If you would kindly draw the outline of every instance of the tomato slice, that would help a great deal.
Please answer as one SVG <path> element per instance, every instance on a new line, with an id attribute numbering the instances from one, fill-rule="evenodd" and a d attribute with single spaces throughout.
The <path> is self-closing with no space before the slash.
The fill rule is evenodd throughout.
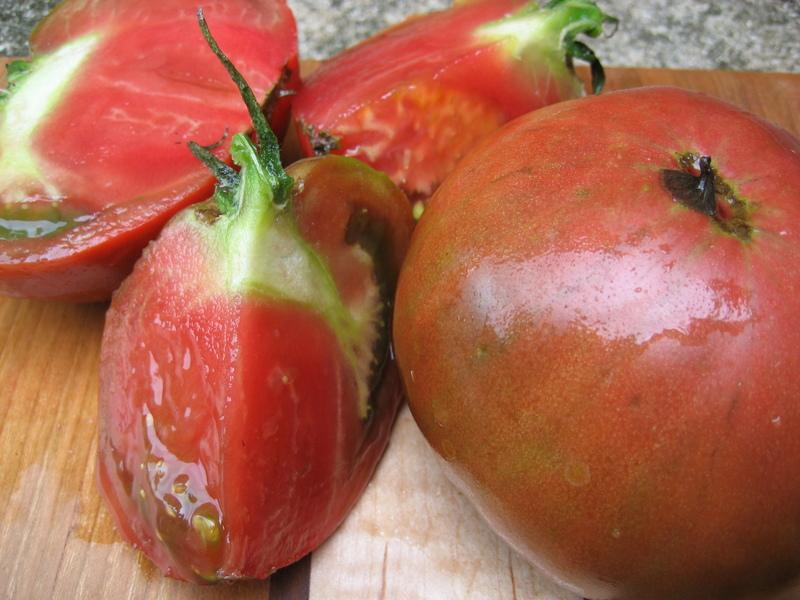
<path id="1" fill-rule="evenodd" d="M 302 150 L 308 155 L 332 152 L 359 158 L 390 175 L 413 200 L 429 197 L 458 160 L 480 139 L 510 119 L 539 107 L 582 94 L 583 87 L 572 71 L 572 57 L 592 58 L 600 75 L 603 71 L 589 49 L 574 39 L 580 32 L 598 36 L 604 22 L 614 21 L 589 1 L 568 2 L 554 0 L 541 9 L 534 3 L 517 0 L 484 0 L 461 4 L 445 11 L 413 18 L 329 60 L 310 76 L 293 104 Z"/>
<path id="2" fill-rule="evenodd" d="M 110 1 L 88 8 L 81 1 L 66 0 L 38 26 L 32 37 L 33 59 L 0 108 L 0 290 L 5 294 L 67 300 L 89 301 L 107 298 L 129 271 L 144 246 L 179 208 L 210 196 L 215 181 L 186 147 L 189 140 L 216 146 L 216 156 L 228 161 L 230 135 L 248 128 L 249 121 L 236 89 L 207 47 L 195 23 L 196 3 L 180 0 L 161 2 Z M 296 27 L 291 13 L 283 0 L 239 1 L 213 4 L 206 10 L 217 35 L 246 74 L 261 100 L 277 84 L 297 88 Z M 285 120 L 285 105 L 274 113 Z M 272 122 L 280 130 L 286 123 Z"/>

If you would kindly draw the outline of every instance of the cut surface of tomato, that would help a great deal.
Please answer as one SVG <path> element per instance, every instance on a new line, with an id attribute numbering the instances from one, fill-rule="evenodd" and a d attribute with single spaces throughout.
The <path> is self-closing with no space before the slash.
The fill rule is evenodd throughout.
<path id="1" fill-rule="evenodd" d="M 582 94 L 583 87 L 572 71 L 572 59 L 585 49 L 596 63 L 591 51 L 574 38 L 581 33 L 596 36 L 610 19 L 592 2 L 581 0 L 553 1 L 544 7 L 519 0 L 482 1 L 458 5 L 450 10 L 412 18 L 327 61 L 309 77 L 293 105 L 303 152 L 310 155 L 331 152 L 356 157 L 389 174 L 412 199 L 427 199 L 463 154 L 476 142 L 508 120 L 542 106 Z"/>
<path id="2" fill-rule="evenodd" d="M 0 291 L 12 295 L 72 300 L 96 300 L 106 298 L 126 275 L 144 245 L 179 208 L 210 196 L 214 180 L 187 148 L 188 140 L 215 147 L 216 156 L 228 161 L 230 135 L 248 128 L 249 121 L 235 88 L 204 42 L 195 22 L 195 4 L 182 0 L 155 3 L 118 0 L 90 5 L 70 0 L 58 6 L 35 30 L 31 42 L 33 57 L 29 63 L 18 63 L 18 77 L 12 71 L 10 92 L 0 107 Z M 211 4 L 205 8 L 221 39 L 252 82 L 260 100 L 277 84 L 296 87 L 296 28 L 291 13 L 282 0 L 241 1 Z"/>

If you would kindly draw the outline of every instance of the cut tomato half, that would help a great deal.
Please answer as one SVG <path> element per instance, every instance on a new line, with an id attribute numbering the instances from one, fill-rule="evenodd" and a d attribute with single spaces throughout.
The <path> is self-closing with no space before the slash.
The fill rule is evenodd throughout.
<path id="1" fill-rule="evenodd" d="M 602 67 L 589 49 L 575 38 L 580 34 L 599 35 L 605 22 L 614 21 L 589 0 L 553 0 L 545 6 L 519 0 L 480 0 L 462 3 L 446 11 L 414 17 L 327 61 L 309 77 L 293 105 L 302 151 L 309 156 L 331 152 L 359 158 L 390 175 L 414 201 L 429 197 L 459 159 L 480 139 L 510 119 L 540 107 L 583 94 L 583 85 L 571 69 L 574 57 L 592 62 L 595 88 L 602 87 Z"/>
<path id="2" fill-rule="evenodd" d="M 86 3 L 68 0 L 57 7 L 35 30 L 30 41 L 34 56 L 30 61 L 11 63 L 10 88 L 0 104 L 0 292 L 10 295 L 80 301 L 106 299 L 128 273 L 143 247 L 178 209 L 212 195 L 214 179 L 186 147 L 189 139 L 211 147 L 219 158 L 229 161 L 229 137 L 248 128 L 249 120 L 236 88 L 205 44 L 195 22 L 196 3 L 185 0 L 150 1 L 114 0 L 86 7 Z M 263 100 L 276 85 L 298 88 L 296 29 L 293 16 L 283 0 L 236 1 L 209 5 L 206 11 L 221 40 L 252 83 L 258 97 Z M 273 124 L 279 131 L 285 127 L 287 97 L 275 105 Z"/>

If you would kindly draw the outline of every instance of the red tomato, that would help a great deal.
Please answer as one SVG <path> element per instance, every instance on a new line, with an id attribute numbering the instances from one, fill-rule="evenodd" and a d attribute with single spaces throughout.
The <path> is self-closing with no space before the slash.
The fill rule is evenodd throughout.
<path id="1" fill-rule="evenodd" d="M 575 39 L 578 34 L 600 35 L 604 22 L 613 21 L 590 0 L 554 0 L 541 9 L 536 3 L 519 0 L 484 0 L 413 18 L 370 39 L 322 64 L 306 81 L 293 106 L 302 146 L 307 155 L 333 152 L 359 158 L 390 175 L 413 199 L 427 198 L 456 163 L 478 140 L 510 119 L 548 104 L 581 95 L 583 86 L 572 70 L 572 57 L 592 60 L 597 86 L 602 86 L 602 67 L 589 49 Z"/>
<path id="2" fill-rule="evenodd" d="M 395 281 L 414 225 L 405 195 L 386 177 L 353 159 L 332 156 L 294 163 L 285 176 L 280 166 L 277 143 L 264 124 L 255 126 L 262 146 L 258 151 L 243 134 L 233 139 L 233 157 L 242 168 L 235 187 L 220 190 L 213 199 L 180 212 L 148 249 L 114 297 L 107 316 L 101 355 L 99 477 L 101 489 L 124 537 L 170 576 L 195 581 L 264 577 L 310 552 L 335 530 L 365 487 L 384 449 L 401 397 L 400 382 L 388 341 Z"/>
<path id="3" fill-rule="evenodd" d="M 800 284 L 800 143 L 789 134 L 718 100 L 669 87 L 626 91 L 552 106 L 514 121 L 464 159 L 432 199 L 417 228 L 401 277 L 396 304 L 396 349 L 412 411 L 426 437 L 445 460 L 449 474 L 496 530 L 527 558 L 586 598 L 628 600 L 759 598 L 788 585 L 800 576 Z"/>
<path id="4" fill-rule="evenodd" d="M 157 2 L 110 0 L 88 8 L 85 2 L 69 0 L 60 4 L 35 30 L 31 40 L 33 60 L 0 106 L 0 292 L 9 295 L 80 301 L 106 299 L 130 270 L 142 248 L 177 210 L 211 195 L 214 179 L 186 148 L 190 139 L 208 145 L 223 140 L 216 152 L 221 159 L 228 160 L 230 135 L 249 126 L 236 89 L 207 48 L 195 24 L 196 1 L 168 0 Z M 297 88 L 296 28 L 291 13 L 283 0 L 238 0 L 207 6 L 221 38 L 263 99 L 289 68 L 282 85 Z M 278 106 L 275 125 L 286 119 L 286 105 Z"/>

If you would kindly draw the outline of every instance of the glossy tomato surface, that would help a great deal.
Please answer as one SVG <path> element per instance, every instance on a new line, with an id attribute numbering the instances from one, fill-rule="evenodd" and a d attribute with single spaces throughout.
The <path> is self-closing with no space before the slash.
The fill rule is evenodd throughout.
<path id="1" fill-rule="evenodd" d="M 595 36 L 608 18 L 591 2 L 582 0 L 550 10 L 522 0 L 483 0 L 459 5 L 448 10 L 414 17 L 326 61 L 307 79 L 293 106 L 301 142 L 307 155 L 333 152 L 356 157 L 388 174 L 413 200 L 427 198 L 461 157 L 480 139 L 508 120 L 542 106 L 581 95 L 583 86 L 573 73 L 564 40 L 586 31 Z"/>
<path id="2" fill-rule="evenodd" d="M 231 134 L 249 128 L 249 120 L 236 88 L 204 42 L 194 19 L 198 4 L 184 0 L 83 2 L 68 0 L 60 4 L 35 30 L 30 41 L 33 55 L 29 72 L 15 81 L 10 97 L 0 107 L 0 292 L 9 295 L 80 301 L 106 299 L 128 273 L 142 248 L 177 210 L 191 203 L 206 199 L 213 190 L 214 179 L 187 148 L 187 141 L 216 146 L 217 156 L 228 161 Z M 276 84 L 297 88 L 295 22 L 284 0 L 239 0 L 203 5 L 219 39 L 241 66 L 262 101 Z M 274 123 L 280 130 L 287 106 L 276 107 Z"/>
<path id="3" fill-rule="evenodd" d="M 180 213 L 144 253 L 132 274 L 115 295 L 106 322 L 101 359 L 99 480 L 102 492 L 124 537 L 171 577 L 200 582 L 263 577 L 309 553 L 333 532 L 362 492 L 384 450 L 402 394 L 399 376 L 388 344 L 395 283 L 413 224 L 407 199 L 386 177 L 351 159 L 330 157 L 297 163 L 288 170 L 295 180 L 290 212 L 280 214 L 268 229 L 239 231 L 209 202 Z M 324 278 L 305 278 L 308 256 L 320 262 L 309 272 L 325 274 Z M 332 309 L 322 300 L 333 288 L 338 305 Z M 244 287 L 234 287 L 244 264 L 248 271 Z"/>
<path id="4" fill-rule="evenodd" d="M 528 559 L 586 598 L 625 600 L 766 598 L 794 582 L 800 573 L 800 285 L 800 143 L 789 134 L 719 100 L 673 88 L 644 88 L 559 104 L 514 121 L 468 156 L 432 199 L 417 228 L 398 288 L 395 326 L 397 352 L 413 415 L 456 483 L 468 495 L 491 525 Z M 705 213 L 690 202 L 702 193 L 701 163 L 709 158 L 712 208 Z"/>

